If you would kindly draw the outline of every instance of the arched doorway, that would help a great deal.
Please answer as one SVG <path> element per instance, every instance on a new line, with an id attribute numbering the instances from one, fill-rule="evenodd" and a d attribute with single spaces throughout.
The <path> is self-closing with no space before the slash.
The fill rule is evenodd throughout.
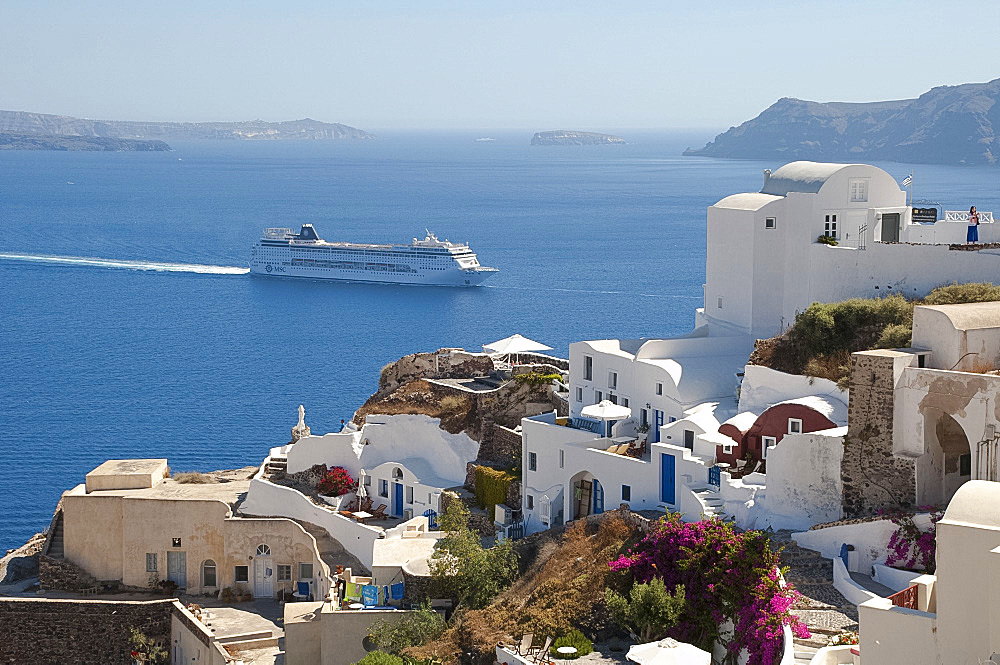
<path id="1" fill-rule="evenodd" d="M 393 487 L 391 514 L 397 517 L 403 517 L 403 472 L 401 468 L 397 467 L 392 471 Z"/>
<path id="2" fill-rule="evenodd" d="M 569 498 L 571 519 L 579 519 L 594 514 L 604 513 L 604 489 L 598 479 L 588 471 L 581 471 L 573 476 L 571 480 L 571 493 Z"/>
<path id="3" fill-rule="evenodd" d="M 959 422 L 952 415 L 939 411 L 925 413 L 924 424 L 925 453 L 917 465 L 917 499 L 919 504 L 936 505 L 946 505 L 961 485 L 974 477 L 972 450 L 967 435 Z"/>
<path id="4" fill-rule="evenodd" d="M 271 556 L 271 550 L 269 546 L 265 544 L 261 544 L 256 548 L 254 560 L 253 592 L 254 598 L 271 598 L 274 594 L 274 568 Z"/>

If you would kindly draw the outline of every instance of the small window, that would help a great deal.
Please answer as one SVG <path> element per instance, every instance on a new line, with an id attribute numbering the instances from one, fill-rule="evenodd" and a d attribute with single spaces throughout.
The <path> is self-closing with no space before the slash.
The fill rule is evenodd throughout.
<path id="1" fill-rule="evenodd" d="M 629 485 L 621 485 L 621 500 L 626 502 L 631 500 L 631 489 Z"/>
<path id="2" fill-rule="evenodd" d="M 603 392 L 599 390 L 595 390 L 595 403 L 600 403 L 603 399 Z"/>
<path id="3" fill-rule="evenodd" d="M 172 547 L 176 548 L 180 548 L 182 545 L 182 539 L 178 537 L 176 538 L 172 538 Z"/>
<path id="4" fill-rule="evenodd" d="M 583 391 L 582 387 L 577 387 L 576 390 L 576 401 L 582 403 L 583 399 Z"/>
<path id="5" fill-rule="evenodd" d="M 668 419 L 668 423 L 672 423 L 677 421 L 677 418 L 672 416 L 671 415 Z"/>
<path id="6" fill-rule="evenodd" d="M 864 179 L 853 179 L 849 181 L 850 193 L 850 202 L 868 202 L 868 182 Z"/>
<path id="7" fill-rule="evenodd" d="M 798 419 L 790 418 L 788 421 L 788 434 L 795 434 L 802 433 L 802 420 Z"/>
<path id="8" fill-rule="evenodd" d="M 733 444 L 723 444 L 722 447 L 723 453 L 729 455 L 733 454 Z"/>
<path id="9" fill-rule="evenodd" d="M 776 217 L 766 217 L 765 220 L 765 229 L 771 230 L 776 228 Z"/>
<path id="10" fill-rule="evenodd" d="M 529 493 L 526 497 L 526 505 L 528 510 L 530 510 L 534 509 L 534 503 L 533 496 Z"/>
<path id="11" fill-rule="evenodd" d="M 629 399 L 626 397 L 622 397 L 621 400 L 621 405 L 625 407 L 629 407 Z"/>
<path id="12" fill-rule="evenodd" d="M 384 497 L 388 497 L 388 481 L 385 479 L 380 479 L 379 484 L 379 496 Z"/>
<path id="13" fill-rule="evenodd" d="M 661 383 L 656 383 L 655 390 L 655 394 L 659 396 L 663 394 L 663 384 Z"/>
<path id="14" fill-rule="evenodd" d="M 290 582 L 292 578 L 291 571 L 291 565 L 285 564 L 279 564 L 277 567 L 277 582 Z"/>
<path id="15" fill-rule="evenodd" d="M 769 448 L 776 445 L 777 441 L 775 437 L 771 436 L 762 436 L 762 458 L 766 460 Z"/>
<path id="16" fill-rule="evenodd" d="M 560 449 L 562 450 L 559 450 L 559 468 L 564 468 L 564 450 Z"/>
<path id="17" fill-rule="evenodd" d="M 234 566 L 234 581 L 237 583 L 245 583 L 249 581 L 248 572 L 248 566 L 244 565 Z"/>
<path id="18" fill-rule="evenodd" d="M 838 232 L 838 225 L 836 213 L 831 215 L 826 215 L 824 222 L 824 235 L 835 239 L 839 239 Z"/>
<path id="19" fill-rule="evenodd" d="M 608 401 L 609 401 L 614 404 L 618 404 L 618 397 L 615 395 L 609 392 L 608 397 Z"/>
<path id="20" fill-rule="evenodd" d="M 271 551 L 268 545 L 262 544 L 257 547 L 256 552 L 256 556 L 271 556 Z"/>
<path id="21" fill-rule="evenodd" d="M 960 475 L 965 476 L 971 476 L 971 453 L 967 453 L 960 456 Z"/>
<path id="22" fill-rule="evenodd" d="M 406 493 L 406 504 L 414 504 L 414 492 L 412 486 L 406 486 L 405 495 Z"/>
<path id="23" fill-rule="evenodd" d="M 203 587 L 217 587 L 217 571 L 215 562 L 212 560 L 206 560 L 203 564 Z"/>
<path id="24" fill-rule="evenodd" d="M 299 580 L 307 580 L 313 577 L 313 563 L 299 563 Z"/>
<path id="25" fill-rule="evenodd" d="M 370 487 L 372 483 L 372 478 L 371 476 L 366 474 L 364 478 L 364 484 L 366 487 Z"/>
<path id="26" fill-rule="evenodd" d="M 617 380 L 618 376 L 617 372 L 609 371 L 608 387 L 613 390 L 617 388 Z"/>
<path id="27" fill-rule="evenodd" d="M 723 306 L 723 299 L 720 295 L 717 300 L 717 308 L 721 309 Z"/>
<path id="28" fill-rule="evenodd" d="M 529 452 L 528 457 L 528 471 L 537 471 L 537 456 L 535 452 Z"/>
<path id="29" fill-rule="evenodd" d="M 684 430 L 684 447 L 690 450 L 693 450 L 694 446 L 695 433 L 691 430 Z"/>
<path id="30" fill-rule="evenodd" d="M 157 572 L 157 553 L 146 553 L 146 572 Z"/>
<path id="31" fill-rule="evenodd" d="M 584 356 L 584 379 L 589 381 L 593 379 L 593 357 L 589 356 Z"/>

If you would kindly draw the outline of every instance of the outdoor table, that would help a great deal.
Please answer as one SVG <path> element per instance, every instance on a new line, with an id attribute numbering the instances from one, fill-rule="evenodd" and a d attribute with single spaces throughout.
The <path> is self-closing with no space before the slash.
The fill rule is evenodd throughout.
<path id="1" fill-rule="evenodd" d="M 623 436 L 619 437 L 615 437 L 611 439 L 613 443 L 620 445 L 623 444 L 630 444 L 636 441 L 638 439 L 633 436 Z"/>
<path id="2" fill-rule="evenodd" d="M 556 649 L 557 653 L 564 655 L 571 655 L 577 653 L 577 648 L 570 646 L 563 646 Z"/>
<path id="3" fill-rule="evenodd" d="M 368 512 L 364 511 L 353 512 L 353 517 L 358 521 L 363 523 L 367 520 L 371 519 L 374 515 Z"/>

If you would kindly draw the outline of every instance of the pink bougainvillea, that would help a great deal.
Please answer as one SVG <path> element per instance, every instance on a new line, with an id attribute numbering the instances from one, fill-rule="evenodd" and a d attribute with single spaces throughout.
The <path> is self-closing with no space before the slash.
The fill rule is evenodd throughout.
<path id="1" fill-rule="evenodd" d="M 647 582 L 654 577 L 662 579 L 668 588 L 684 585 L 686 605 L 682 616 L 671 632 L 672 637 L 709 649 L 716 640 L 722 640 L 719 627 L 728 619 L 734 623 L 734 633 L 727 643 L 727 661 L 734 662 L 743 648 L 749 653 L 748 665 L 778 665 L 783 653 L 783 629 L 787 624 L 797 637 L 809 637 L 809 631 L 789 610 L 799 595 L 792 587 L 781 585 L 778 570 L 778 553 L 771 550 L 769 538 L 760 531 L 738 532 L 731 523 L 716 518 L 685 524 L 676 513 L 671 513 L 660 520 L 643 540 L 610 565 L 613 570 L 630 574 L 634 582 Z"/>
<path id="2" fill-rule="evenodd" d="M 920 510 L 930 512 L 930 526 L 928 531 L 921 531 L 917 526 L 911 514 L 899 513 L 888 514 L 887 517 L 898 527 L 891 536 L 887 545 L 888 553 L 885 565 L 933 573 L 936 568 L 936 524 L 943 516 L 943 512 L 931 506 L 919 506 Z"/>

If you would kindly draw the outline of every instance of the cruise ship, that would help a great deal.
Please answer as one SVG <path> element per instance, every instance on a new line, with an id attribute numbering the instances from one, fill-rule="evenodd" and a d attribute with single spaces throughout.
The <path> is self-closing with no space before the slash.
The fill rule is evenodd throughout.
<path id="1" fill-rule="evenodd" d="M 369 244 L 325 241 L 320 238 L 312 224 L 303 224 L 298 234 L 287 228 L 269 228 L 254 246 L 250 263 L 251 274 L 349 281 L 451 286 L 477 286 L 499 270 L 480 265 L 476 255 L 467 245 L 440 240 L 428 231 L 424 240 L 413 239 L 410 244 Z"/>

